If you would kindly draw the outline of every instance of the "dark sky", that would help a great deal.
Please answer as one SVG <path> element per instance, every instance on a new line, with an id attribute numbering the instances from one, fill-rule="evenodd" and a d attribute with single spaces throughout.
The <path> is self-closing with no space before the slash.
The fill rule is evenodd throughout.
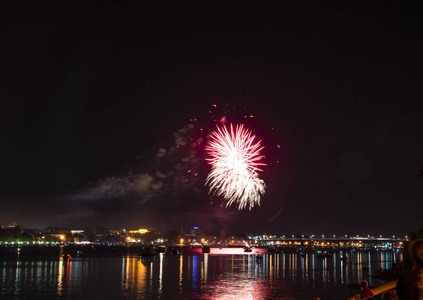
<path id="1" fill-rule="evenodd" d="M 86 4 L 64 1 L 43 7 L 38 1 L 2 3 L 0 7 L 0 141 L 0 225 L 14 220 L 24 227 L 66 226 L 149 227 L 172 229 L 197 225 L 209 232 L 249 232 L 323 234 L 404 234 L 422 227 L 423 197 L 423 178 L 415 178 L 423 162 L 423 108 L 421 96 L 423 61 L 423 7 L 404 3 L 391 4 L 373 1 L 349 3 L 286 5 L 257 4 L 251 7 L 234 4 L 209 5 L 165 4 Z M 250 212 L 220 207 L 220 199 L 211 199 L 204 184 L 209 168 L 205 163 L 203 147 L 208 133 L 215 126 L 213 120 L 224 116 L 233 123 L 245 122 L 264 143 L 267 166 L 261 176 L 268 186 L 260 205 Z M 203 143 L 195 146 L 190 142 L 198 139 Z M 244 115 L 254 114 L 254 118 L 243 119 Z"/>

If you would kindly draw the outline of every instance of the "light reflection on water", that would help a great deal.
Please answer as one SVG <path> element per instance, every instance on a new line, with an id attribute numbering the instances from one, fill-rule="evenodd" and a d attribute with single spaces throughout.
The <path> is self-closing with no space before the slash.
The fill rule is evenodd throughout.
<path id="1" fill-rule="evenodd" d="M 284 253 L 264 254 L 262 260 L 256 260 L 254 255 L 220 255 L 200 254 L 166 255 L 162 253 L 153 257 L 122 256 L 80 257 L 67 260 L 62 258 L 41 260 L 31 259 L 0 260 L 0 298 L 20 296 L 35 299 L 53 298 L 59 299 L 211 299 L 312 299 L 317 296 L 327 299 L 339 298 L 344 300 L 358 292 L 348 289 L 347 285 L 367 280 L 370 286 L 376 286 L 384 282 L 368 275 L 389 268 L 393 263 L 402 262 L 402 253 L 388 252 L 372 253 L 355 252 L 348 252 L 350 263 L 340 259 L 346 253 L 334 252 L 332 257 L 320 258 L 313 254 Z"/>

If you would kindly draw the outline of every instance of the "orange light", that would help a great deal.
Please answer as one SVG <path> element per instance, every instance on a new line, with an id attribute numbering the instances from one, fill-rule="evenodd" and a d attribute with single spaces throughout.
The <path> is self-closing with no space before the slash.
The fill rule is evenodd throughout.
<path id="1" fill-rule="evenodd" d="M 135 233 L 144 234 L 150 232 L 148 229 L 140 229 L 136 230 L 131 230 L 128 232 L 133 234 Z"/>

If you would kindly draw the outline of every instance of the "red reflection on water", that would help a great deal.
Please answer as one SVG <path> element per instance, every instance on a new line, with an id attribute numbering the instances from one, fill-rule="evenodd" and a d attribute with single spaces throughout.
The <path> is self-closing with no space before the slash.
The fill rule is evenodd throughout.
<path id="1" fill-rule="evenodd" d="M 203 299 L 207 300 L 222 299 L 228 300 L 235 299 L 233 300 L 246 299 L 250 300 L 263 299 L 272 299 L 268 296 L 272 294 L 272 290 L 270 286 L 255 280 L 243 278 L 244 279 L 236 278 L 227 278 L 227 279 L 218 281 L 213 283 L 209 290 L 205 291 L 205 293 L 191 299 Z M 286 299 L 284 298 L 276 298 L 279 299 Z"/>
<path id="2" fill-rule="evenodd" d="M 270 257 L 266 254 L 262 260 L 256 260 L 254 251 L 250 253 L 244 253 L 242 248 L 222 248 L 224 249 L 215 248 L 216 251 L 223 251 L 217 253 L 224 254 L 253 254 L 253 256 L 245 255 L 222 256 L 223 258 L 216 258 L 219 262 L 219 270 L 226 270 L 222 273 L 218 272 L 214 273 L 214 280 L 207 282 L 202 276 L 201 280 L 205 283 L 201 290 L 201 294 L 193 296 L 191 299 L 203 299 L 207 300 L 228 299 L 280 299 L 289 300 L 294 298 L 287 297 L 282 293 L 278 282 L 273 281 L 273 276 L 269 278 L 269 268 L 273 268 L 273 261 L 274 257 Z M 265 249 L 257 249 L 258 253 L 268 252 Z M 208 259 L 203 262 L 208 265 Z M 269 279 L 272 280 L 272 284 L 269 284 Z M 203 257 L 208 258 L 207 253 Z"/>
<path id="3" fill-rule="evenodd" d="M 267 249 L 255 248 L 252 249 L 252 252 L 244 252 L 244 248 L 240 247 L 222 247 L 220 248 L 216 247 L 210 248 L 210 253 L 208 254 L 219 254 L 228 255 L 226 254 L 238 255 L 263 254 L 267 253 Z M 188 249 L 184 249 L 184 252 L 199 254 L 203 253 L 201 248 L 190 248 Z"/>
<path id="4" fill-rule="evenodd" d="M 253 254 L 262 254 L 267 253 L 267 249 L 262 249 L 258 248 L 252 249 L 252 252 L 244 252 L 244 248 L 210 248 L 210 254 Z"/>

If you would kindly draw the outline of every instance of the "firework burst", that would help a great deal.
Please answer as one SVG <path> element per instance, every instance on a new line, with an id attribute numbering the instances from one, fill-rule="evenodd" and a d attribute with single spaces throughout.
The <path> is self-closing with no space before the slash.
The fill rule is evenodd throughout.
<path id="1" fill-rule="evenodd" d="M 265 185 L 263 180 L 259 179 L 258 174 L 261 171 L 260 166 L 266 165 L 260 162 L 263 157 L 260 152 L 263 148 L 261 141 L 255 142 L 255 136 L 242 125 L 238 125 L 234 128 L 231 124 L 229 129 L 224 125 L 211 133 L 211 139 L 206 148 L 208 155 L 207 161 L 212 167 L 205 184 L 209 186 L 209 193 L 214 195 L 223 197 L 226 201 L 226 206 L 228 207 L 234 204 L 241 210 L 249 206 L 250 211 L 255 204 L 260 205 L 260 199 L 265 191 Z"/>

